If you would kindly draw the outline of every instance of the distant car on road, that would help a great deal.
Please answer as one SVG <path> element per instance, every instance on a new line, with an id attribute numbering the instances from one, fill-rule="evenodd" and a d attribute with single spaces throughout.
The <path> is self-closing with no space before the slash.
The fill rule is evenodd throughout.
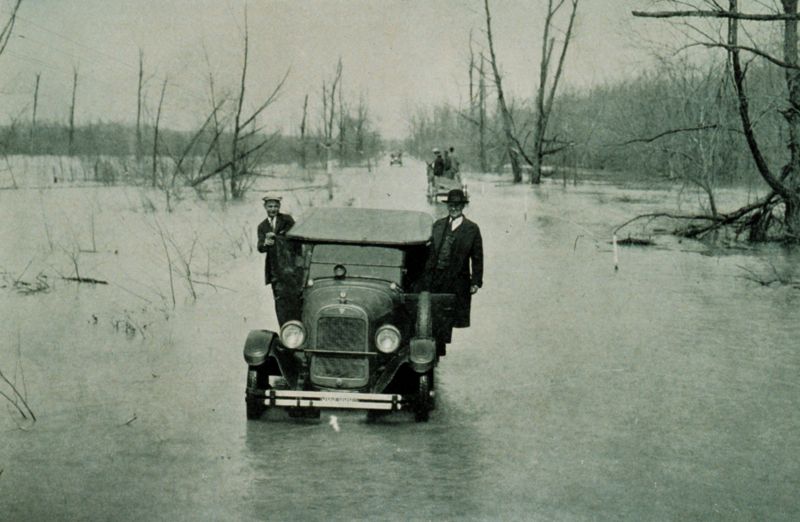
<path id="1" fill-rule="evenodd" d="M 403 164 L 402 159 L 402 152 L 400 151 L 395 151 L 391 153 L 390 154 L 390 163 L 389 161 L 390 166 L 393 165 L 401 165 Z"/>
<path id="2" fill-rule="evenodd" d="M 247 418 L 256 420 L 269 408 L 286 409 L 291 416 L 318 417 L 322 408 L 359 409 L 368 411 L 367 419 L 375 419 L 378 413 L 405 410 L 413 412 L 416 421 L 427 421 L 436 404 L 434 372 L 438 362 L 432 331 L 434 321 L 453 310 L 453 295 L 418 292 L 423 275 L 433 218 L 425 212 L 347 208 L 319 208 L 302 217 L 286 236 L 278 238 L 278 250 L 286 269 L 282 275 L 296 288 L 301 301 L 296 318 L 281 325 L 280 332 L 252 330 L 244 346 L 244 358 L 248 365 L 246 391 Z"/>

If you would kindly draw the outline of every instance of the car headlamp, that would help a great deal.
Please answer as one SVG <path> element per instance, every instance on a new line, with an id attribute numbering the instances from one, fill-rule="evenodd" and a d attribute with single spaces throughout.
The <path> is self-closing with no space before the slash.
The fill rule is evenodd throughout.
<path id="1" fill-rule="evenodd" d="M 281 328 L 280 333 L 280 340 L 285 347 L 291 349 L 296 349 L 303 345 L 306 337 L 306 333 L 304 325 L 299 321 L 294 320 L 286 322 Z"/>
<path id="2" fill-rule="evenodd" d="M 401 338 L 399 330 L 395 327 L 391 325 L 384 325 L 377 329 L 375 339 L 376 347 L 381 352 L 387 354 L 394 352 L 399 347 Z"/>

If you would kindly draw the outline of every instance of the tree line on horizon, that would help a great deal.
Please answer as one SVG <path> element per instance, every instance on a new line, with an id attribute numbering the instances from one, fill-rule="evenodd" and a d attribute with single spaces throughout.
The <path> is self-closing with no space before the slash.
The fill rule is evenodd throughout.
<path id="1" fill-rule="evenodd" d="M 549 141 L 556 150 L 546 155 L 545 166 L 613 171 L 639 178 L 654 178 L 686 180 L 706 178 L 719 185 L 746 184 L 759 179 L 740 129 L 733 86 L 721 63 L 695 64 L 681 61 L 644 71 L 635 77 L 586 89 L 566 90 L 555 99 L 550 125 Z M 405 149 L 422 158 L 429 158 L 433 147 L 454 147 L 462 165 L 471 170 L 481 172 L 506 172 L 509 161 L 503 142 L 502 118 L 496 105 L 492 103 L 486 117 L 485 157 L 481 158 L 478 127 L 470 124 L 469 109 L 444 104 L 419 109 L 410 117 L 409 134 L 404 143 Z M 748 76 L 753 110 L 761 115 L 757 127 L 766 135 L 761 144 L 774 162 L 785 158 L 785 136 L 781 131 L 782 116 L 776 108 L 783 98 L 775 95 L 776 85 L 783 80 L 778 70 L 753 64 Z M 528 127 L 535 117 L 530 99 L 512 99 L 509 105 L 514 120 L 520 128 Z"/>
<path id="2" fill-rule="evenodd" d="M 469 93 L 465 106 L 442 105 L 418 110 L 411 118 L 406 146 L 418 156 L 430 157 L 431 144 L 456 147 L 461 164 L 479 171 L 503 171 L 508 164 L 515 182 L 523 182 L 523 165 L 529 165 L 529 183 L 538 184 L 544 172 L 543 165 L 615 170 L 638 175 L 678 179 L 705 192 L 707 203 L 701 214 L 663 214 L 638 217 L 668 217 L 683 223 L 674 233 L 699 238 L 725 228 L 754 240 L 800 241 L 800 59 L 798 49 L 799 0 L 784 0 L 772 6 L 760 5 L 766 12 L 742 12 L 738 0 L 701 0 L 652 2 L 648 11 L 632 11 L 633 18 L 672 19 L 691 36 L 680 50 L 637 77 L 583 91 L 575 89 L 555 96 L 571 36 L 579 0 L 547 0 L 544 20 L 538 87 L 531 98 L 512 99 L 504 92 L 498 57 L 493 44 L 490 1 L 484 0 L 486 40 L 476 58 L 470 34 Z M 718 209 L 715 189 L 723 185 L 751 183 L 757 180 L 767 194 L 732 211 Z M 709 50 L 704 60 L 692 61 L 679 51 L 690 47 Z M 755 33 L 746 23 L 775 30 Z M 561 9 L 560 30 L 554 25 Z M 761 42 L 755 35 L 773 35 Z M 560 41 L 549 35 L 559 33 Z"/>

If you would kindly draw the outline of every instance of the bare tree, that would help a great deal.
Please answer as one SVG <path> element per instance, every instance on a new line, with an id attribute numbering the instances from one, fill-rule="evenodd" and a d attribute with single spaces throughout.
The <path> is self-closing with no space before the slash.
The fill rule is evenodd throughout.
<path id="1" fill-rule="evenodd" d="M 544 155 L 551 151 L 545 151 L 545 137 L 556 91 L 562 72 L 566 54 L 570 42 L 579 0 L 570 0 L 571 10 L 567 27 L 557 65 L 550 79 L 551 60 L 556 43 L 556 39 L 552 35 L 554 18 L 564 4 L 566 0 L 548 0 L 547 13 L 545 17 L 544 31 L 542 41 L 542 55 L 540 63 L 539 85 L 536 97 L 536 111 L 533 135 L 533 152 L 530 158 L 525 157 L 532 167 L 531 183 L 538 184 L 541 179 L 541 166 Z M 561 146 L 554 150 L 561 150 Z M 524 149 L 520 145 L 520 151 Z M 548 80 L 550 84 L 548 91 Z"/>
<path id="2" fill-rule="evenodd" d="M 486 105 L 487 95 L 485 77 L 485 56 L 481 54 L 479 73 L 478 98 L 478 111 L 479 147 L 479 159 L 482 172 L 486 172 L 488 168 L 486 145 Z"/>
<path id="3" fill-rule="evenodd" d="M 152 186 L 157 188 L 157 181 L 159 162 L 159 129 L 163 103 L 168 82 L 168 78 L 166 76 L 163 82 L 158 105 L 154 127 L 154 134 L 152 154 Z"/>
<path id="4" fill-rule="evenodd" d="M 233 116 L 233 127 L 230 132 L 230 157 L 226 160 L 222 161 L 211 171 L 195 178 L 190 184 L 194 187 L 217 175 L 224 175 L 226 169 L 229 173 L 230 198 L 238 199 L 242 198 L 253 181 L 257 164 L 262 160 L 264 152 L 275 138 L 275 134 L 265 136 L 261 134 L 262 128 L 257 125 L 257 118 L 271 105 L 275 102 L 289 75 L 289 69 L 272 91 L 250 115 L 244 114 L 244 108 L 246 93 L 246 84 L 249 55 L 249 35 L 246 9 L 245 11 L 244 38 L 244 47 L 242 67 L 235 110 Z M 216 131 L 221 134 L 219 126 Z M 215 124 L 220 123 L 215 119 Z"/>
<path id="5" fill-rule="evenodd" d="M 300 127 L 300 162 L 301 168 L 305 169 L 307 165 L 306 137 L 307 123 L 308 95 L 307 93 L 304 98 L 302 117 Z"/>
<path id="6" fill-rule="evenodd" d="M 326 80 L 323 80 L 321 93 L 322 107 L 322 135 L 325 147 L 329 147 L 333 141 L 333 130 L 336 113 L 336 95 L 342 75 L 342 62 L 340 57 L 337 63 L 337 67 L 329 88 Z"/>
<path id="7" fill-rule="evenodd" d="M 190 184 L 194 178 L 193 168 L 185 166 L 193 156 L 193 150 L 206 131 L 212 121 L 218 121 L 217 114 L 226 100 L 222 100 L 215 106 L 202 124 L 190 138 L 179 154 L 173 154 L 165 143 L 164 147 L 171 158 L 172 163 L 169 169 L 163 167 L 163 162 L 159 161 L 159 169 L 160 175 L 157 179 L 158 188 L 164 193 L 168 212 L 172 211 L 172 200 L 180 197 L 181 186 L 185 183 Z M 201 172 L 218 139 L 218 134 L 215 134 L 204 155 L 197 172 Z"/>
<path id="8" fill-rule="evenodd" d="M 139 67 L 138 74 L 137 97 L 136 131 L 136 155 L 137 161 L 140 160 L 143 152 L 143 142 L 141 126 L 141 121 L 143 101 L 143 75 L 144 71 L 143 62 L 143 51 L 140 47 L 139 52 Z"/>
<path id="9" fill-rule="evenodd" d="M 491 17 L 489 5 L 489 0 L 484 0 L 484 4 L 486 17 L 487 35 L 490 54 L 490 63 L 492 67 L 497 94 L 498 106 L 501 113 L 505 142 L 506 151 L 511 163 L 514 182 L 522 182 L 522 175 L 517 150 L 516 140 L 514 136 L 513 123 L 513 119 L 506 102 L 502 85 L 502 78 L 500 74 L 494 47 L 491 25 Z"/>
<path id="10" fill-rule="evenodd" d="M 246 90 L 246 82 L 249 52 L 249 35 L 246 9 L 245 11 L 244 38 L 244 51 L 239 94 L 237 98 L 234 126 L 232 131 L 230 169 L 230 189 L 231 197 L 235 199 L 241 199 L 252 180 L 253 168 L 261 150 L 272 141 L 272 137 L 261 139 L 255 145 L 251 144 L 257 136 L 260 129 L 256 126 L 256 121 L 259 115 L 274 102 L 289 74 L 288 70 L 282 79 L 270 95 L 248 118 L 242 114 Z"/>
<path id="11" fill-rule="evenodd" d="M 343 99 L 342 89 L 340 87 L 338 94 L 338 103 L 339 107 L 338 122 L 338 141 L 339 157 L 341 162 L 346 161 L 346 151 L 345 149 L 346 145 L 347 123 L 347 111 Z"/>
<path id="12" fill-rule="evenodd" d="M 38 99 L 40 80 L 40 73 L 36 73 L 33 103 L 31 125 L 29 140 L 29 150 L 33 153 L 35 149 L 34 145 L 35 143 L 35 136 L 36 120 L 38 104 Z"/>
<path id="13" fill-rule="evenodd" d="M 74 125 L 77 87 L 78 83 L 78 71 L 77 67 L 73 67 L 73 80 L 72 99 L 70 107 L 69 116 L 68 141 L 68 154 L 72 157 L 74 149 L 74 132 L 75 130 Z"/>
<path id="14" fill-rule="evenodd" d="M 0 54 L 1 56 L 10 40 L 16 20 L 17 14 L 23 0 L 17 0 L 11 9 L 8 19 L 0 31 Z"/>
<path id="15" fill-rule="evenodd" d="M 737 224 L 748 227 L 751 240 L 768 240 L 770 227 L 776 225 L 783 228 L 785 237 L 795 241 L 800 240 L 800 64 L 798 58 L 798 0 L 780 0 L 780 12 L 765 14 L 740 13 L 737 0 L 730 0 L 726 10 L 716 2 L 707 5 L 712 9 L 700 9 L 648 12 L 634 11 L 633 16 L 655 18 L 720 18 L 726 20 L 728 25 L 727 36 L 724 41 L 706 41 L 703 46 L 724 48 L 727 52 L 738 104 L 741 127 L 753 160 L 760 175 L 770 188 L 772 193 L 756 204 L 747 206 L 730 213 L 708 218 L 708 223 L 691 229 L 691 235 L 701 234 L 724 225 Z M 741 63 L 741 52 L 753 54 L 783 68 L 788 106 L 782 112 L 788 129 L 787 136 L 788 161 L 783 165 L 779 174 L 774 173 L 760 147 L 750 110 L 750 102 L 745 84 L 746 72 Z M 779 21 L 783 23 L 783 56 L 779 59 L 754 45 L 739 45 L 739 25 L 741 21 Z M 783 222 L 775 223 L 774 211 L 779 204 L 783 207 Z M 679 6 L 685 7 L 688 3 L 680 1 Z"/>

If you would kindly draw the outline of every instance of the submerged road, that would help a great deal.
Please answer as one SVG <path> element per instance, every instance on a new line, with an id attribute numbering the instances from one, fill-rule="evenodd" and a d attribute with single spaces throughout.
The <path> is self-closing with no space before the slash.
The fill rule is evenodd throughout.
<path id="1" fill-rule="evenodd" d="M 377 424 L 367 424 L 363 413 L 324 412 L 320 421 L 296 420 L 275 413 L 258 422 L 245 421 L 243 394 L 245 374 L 241 351 L 248 329 L 269 326 L 259 317 L 272 317 L 270 297 L 257 282 L 262 259 L 256 253 L 237 258 L 218 283 L 237 292 L 219 291 L 183 308 L 141 341 L 127 341 L 118 334 L 85 327 L 89 313 L 117 296 L 101 288 L 30 297 L 3 295 L 3 308 L 23 333 L 27 389 L 40 420 L 23 431 L 4 418 L 0 454 L 0 506 L 4 520 L 686 520 L 797 520 L 800 516 L 800 359 L 797 291 L 762 288 L 741 278 L 740 266 L 758 261 L 757 255 L 704 256 L 704 247 L 662 239 L 657 248 L 621 250 L 619 272 L 614 272 L 609 232 L 627 217 L 661 204 L 662 194 L 588 184 L 566 187 L 553 183 L 534 189 L 469 177 L 472 204 L 464 212 L 481 226 L 486 254 L 485 285 L 473 299 L 472 328 L 458 331 L 438 371 L 439 405 L 428 423 L 417 425 L 409 415 L 397 415 Z M 371 173 L 355 169 L 337 177 L 336 204 L 443 211 L 424 200 L 424 165 L 414 161 L 390 168 L 386 160 Z M 8 373 L 16 348 L 4 349 L 0 359 Z M 337 415 L 339 432 L 329 426 L 330 414 Z M 285 210 L 298 211 L 287 197 Z"/>

